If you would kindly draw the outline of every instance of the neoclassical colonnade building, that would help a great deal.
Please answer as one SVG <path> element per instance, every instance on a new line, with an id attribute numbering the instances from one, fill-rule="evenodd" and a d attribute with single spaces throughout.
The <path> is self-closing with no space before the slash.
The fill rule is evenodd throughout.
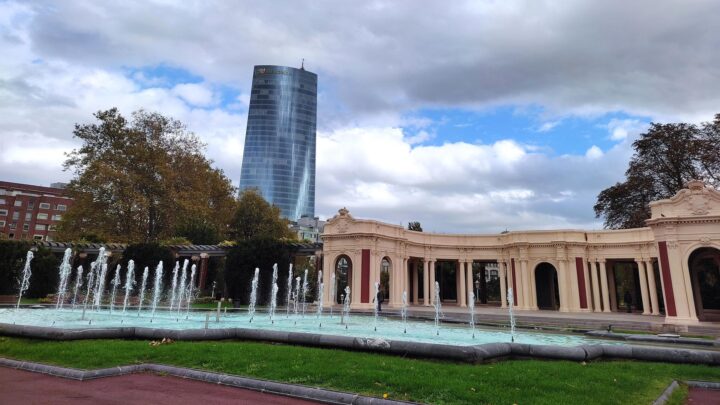
<path id="1" fill-rule="evenodd" d="M 650 315 L 664 315 L 667 323 L 688 324 L 704 321 L 720 321 L 720 192 L 699 181 L 693 181 L 672 198 L 651 203 L 651 216 L 645 228 L 595 231 L 563 230 L 508 232 L 490 235 L 442 234 L 411 231 L 399 226 L 371 220 L 356 219 L 344 207 L 326 224 L 323 235 L 324 304 L 341 303 L 346 285 L 350 287 L 352 309 L 372 309 L 377 281 L 389 307 L 400 307 L 404 291 L 409 305 L 430 306 L 435 300 L 435 282 L 439 285 L 439 298 L 444 305 L 468 306 L 468 299 L 474 299 L 476 305 L 507 307 L 506 290 L 512 286 L 514 305 L 521 310 L 554 310 L 562 312 L 632 312 Z M 331 297 L 331 281 L 335 273 L 336 293 Z"/>

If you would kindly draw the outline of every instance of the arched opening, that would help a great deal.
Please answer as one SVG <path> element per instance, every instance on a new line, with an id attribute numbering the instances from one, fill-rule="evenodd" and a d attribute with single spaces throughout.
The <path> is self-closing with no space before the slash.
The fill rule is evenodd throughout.
<path id="1" fill-rule="evenodd" d="M 335 281 L 336 285 L 335 294 L 335 303 L 343 304 L 343 297 L 345 293 L 345 288 L 349 286 L 351 287 L 352 273 L 352 262 L 349 257 L 345 255 L 342 255 L 337 258 L 335 266 Z"/>
<path id="2" fill-rule="evenodd" d="M 380 281 L 380 291 L 385 301 L 389 301 L 390 295 L 390 277 L 392 265 L 391 260 L 387 257 L 383 257 L 381 262 Z"/>
<path id="3" fill-rule="evenodd" d="M 558 281 L 557 271 L 554 266 L 548 263 L 540 263 L 535 270 L 535 278 L 538 308 L 542 310 L 558 310 L 560 305 Z"/>
<path id="4" fill-rule="evenodd" d="M 700 248 L 693 252 L 689 259 L 689 268 L 691 277 L 693 296 L 698 318 L 702 321 L 720 321 L 720 250 L 713 248 Z"/>

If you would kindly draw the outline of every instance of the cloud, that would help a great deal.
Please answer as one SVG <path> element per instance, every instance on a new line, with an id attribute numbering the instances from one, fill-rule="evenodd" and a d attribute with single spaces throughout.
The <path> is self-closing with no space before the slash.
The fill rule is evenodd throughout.
<path id="1" fill-rule="evenodd" d="M 649 124 L 636 119 L 612 119 L 607 125 L 608 130 L 610 133 L 610 139 L 614 141 L 622 141 L 628 138 L 628 136 L 634 137 L 645 131 L 649 126 Z"/>
<path id="2" fill-rule="evenodd" d="M 538 129 L 538 132 L 546 132 L 550 131 L 556 127 L 562 122 L 559 121 L 549 121 L 551 122 L 546 122 L 541 125 Z"/>
<path id="3" fill-rule="evenodd" d="M 176 85 L 176 86 L 171 90 L 190 105 L 192 106 L 207 107 L 216 102 L 212 90 L 208 89 L 205 85 L 194 83 L 184 83 Z"/>

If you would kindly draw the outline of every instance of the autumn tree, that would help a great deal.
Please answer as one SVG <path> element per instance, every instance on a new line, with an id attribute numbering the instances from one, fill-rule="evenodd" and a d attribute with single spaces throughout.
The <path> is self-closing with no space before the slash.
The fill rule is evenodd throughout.
<path id="1" fill-rule="evenodd" d="M 294 239 L 294 234 L 288 229 L 289 221 L 281 216 L 281 210 L 279 207 L 269 204 L 260 194 L 256 189 L 247 189 L 242 192 L 239 198 L 232 222 L 232 232 L 235 239 L 239 241 L 254 239 Z"/>
<path id="2" fill-rule="evenodd" d="M 154 242 L 174 236 L 176 229 L 184 224 L 200 221 L 221 232 L 225 232 L 235 207 L 234 190 L 229 179 L 203 155 L 204 144 L 179 121 L 153 112 L 135 111 L 129 121 L 115 108 L 95 113 L 96 123 L 75 125 L 74 136 L 82 142 L 82 146 L 68 154 L 64 167 L 76 175 L 66 188 L 75 202 L 64 217 L 59 229 L 59 237 L 68 240 L 80 239 L 90 235 L 107 242 Z"/>
<path id="3" fill-rule="evenodd" d="M 720 113 L 713 122 L 696 125 L 684 123 L 660 124 L 652 123 L 648 131 L 640 136 L 633 144 L 635 152 L 626 171 L 626 180 L 604 190 L 599 194 L 594 209 L 597 217 L 603 216 L 605 227 L 614 229 L 643 227 L 650 216 L 649 203 L 656 200 L 673 197 L 689 180 L 700 179 L 716 187 L 720 185 Z"/>

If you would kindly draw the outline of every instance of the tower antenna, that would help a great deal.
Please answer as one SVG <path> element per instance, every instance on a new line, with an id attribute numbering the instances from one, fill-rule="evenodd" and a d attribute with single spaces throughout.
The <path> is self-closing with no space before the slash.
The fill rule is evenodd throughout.
<path id="1" fill-rule="evenodd" d="M 301 70 L 304 70 L 304 58 L 302 58 L 301 66 Z"/>

